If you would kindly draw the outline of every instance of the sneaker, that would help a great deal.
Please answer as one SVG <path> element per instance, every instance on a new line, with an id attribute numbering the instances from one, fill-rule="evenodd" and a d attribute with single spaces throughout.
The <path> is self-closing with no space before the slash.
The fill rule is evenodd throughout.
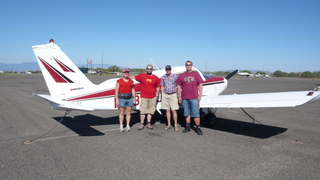
<path id="1" fill-rule="evenodd" d="M 202 132 L 200 127 L 198 128 L 199 127 L 195 128 L 195 130 L 198 135 L 202 135 Z"/>
<path id="2" fill-rule="evenodd" d="M 144 129 L 144 124 L 140 123 L 138 130 L 140 130 Z"/>
<path id="3" fill-rule="evenodd" d="M 153 130 L 153 128 L 151 124 L 150 123 L 146 123 L 148 124 L 146 125 L 148 129 Z"/>
<path id="4" fill-rule="evenodd" d="M 124 132 L 125 131 L 122 126 L 120 129 L 120 132 Z"/>
<path id="5" fill-rule="evenodd" d="M 126 126 L 126 129 L 124 129 L 128 132 L 130 132 L 130 126 Z"/>
<path id="6" fill-rule="evenodd" d="M 181 132 L 185 133 L 189 132 L 191 130 L 190 127 L 191 126 L 186 126 L 186 128 Z"/>

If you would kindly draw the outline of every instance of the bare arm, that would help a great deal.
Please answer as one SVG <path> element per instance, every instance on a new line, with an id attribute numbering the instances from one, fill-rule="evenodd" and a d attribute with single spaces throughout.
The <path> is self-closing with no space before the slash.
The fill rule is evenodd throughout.
<path id="1" fill-rule="evenodd" d="M 159 85 L 156 89 L 156 95 L 158 96 L 159 91 L 160 89 Z"/>
<path id="2" fill-rule="evenodd" d="M 129 78 L 135 80 L 135 76 L 129 76 Z"/>
<path id="3" fill-rule="evenodd" d="M 132 87 L 132 96 L 134 100 L 135 98 L 135 89 L 133 85 Z"/>
<path id="4" fill-rule="evenodd" d="M 182 103 L 181 90 L 181 86 L 179 85 L 177 85 L 177 91 L 178 95 L 177 93 L 178 97 L 178 102 L 181 103 Z"/>

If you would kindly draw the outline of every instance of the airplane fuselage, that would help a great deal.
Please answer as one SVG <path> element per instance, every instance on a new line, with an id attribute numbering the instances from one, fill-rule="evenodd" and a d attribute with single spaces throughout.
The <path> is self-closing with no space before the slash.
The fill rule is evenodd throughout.
<path id="1" fill-rule="evenodd" d="M 116 106 L 115 95 L 115 91 L 116 81 L 120 78 L 113 78 L 106 81 L 98 85 L 84 86 L 80 86 L 70 87 L 69 92 L 65 92 L 65 94 L 60 96 L 54 97 L 66 101 L 71 102 L 75 104 L 87 107 L 91 107 L 95 110 L 116 110 L 119 108 Z M 199 69 L 194 68 L 194 71 L 198 72 L 203 80 L 203 91 L 202 98 L 211 98 L 217 96 L 224 91 L 227 87 L 227 80 L 222 77 L 210 77 L 198 70 Z M 139 82 L 135 81 L 135 85 L 136 95 L 134 98 L 134 104 L 132 109 L 137 110 L 140 108 L 141 99 L 140 94 L 141 90 Z M 184 72 L 185 70 L 183 66 L 179 67 L 173 67 L 172 72 L 178 75 Z M 160 78 L 165 74 L 164 70 L 157 70 L 153 73 Z M 56 104 L 52 103 L 51 106 L 53 109 L 60 110 L 65 110 L 65 108 L 57 106 Z M 157 109 L 161 109 L 161 93 L 159 93 L 158 98 Z"/>

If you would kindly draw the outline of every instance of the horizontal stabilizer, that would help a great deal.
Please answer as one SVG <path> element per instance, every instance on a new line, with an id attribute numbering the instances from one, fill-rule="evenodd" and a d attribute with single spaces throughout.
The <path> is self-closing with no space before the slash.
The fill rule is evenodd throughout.
<path id="1" fill-rule="evenodd" d="M 94 111 L 94 109 L 93 108 L 89 108 L 81 105 L 66 101 L 53 100 L 51 96 L 49 95 L 34 94 L 32 95 L 37 96 L 47 100 L 48 101 L 55 104 L 56 105 L 54 106 L 51 105 L 51 107 L 55 109 L 55 106 L 57 106 L 60 110 L 62 109 L 69 110 L 73 110 L 90 111 Z"/>
<path id="2" fill-rule="evenodd" d="M 246 94 L 224 95 L 218 96 L 213 98 L 207 97 L 202 97 L 200 105 L 201 108 L 211 107 L 222 108 L 245 108 L 280 107 L 293 107 L 304 104 L 308 102 L 316 101 L 320 100 L 320 91 L 296 91 L 294 92 L 286 92 L 264 93 Z"/>

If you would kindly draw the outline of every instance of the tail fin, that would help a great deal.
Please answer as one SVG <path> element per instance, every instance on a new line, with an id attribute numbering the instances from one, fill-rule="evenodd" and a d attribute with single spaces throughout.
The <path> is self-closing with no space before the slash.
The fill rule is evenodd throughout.
<path id="1" fill-rule="evenodd" d="M 51 96 L 65 95 L 72 91 L 82 89 L 89 86 L 93 85 L 92 83 L 80 70 L 66 55 L 54 42 L 52 39 L 49 44 L 40 45 L 32 46 L 34 53 L 39 65 L 45 80 Z"/>

